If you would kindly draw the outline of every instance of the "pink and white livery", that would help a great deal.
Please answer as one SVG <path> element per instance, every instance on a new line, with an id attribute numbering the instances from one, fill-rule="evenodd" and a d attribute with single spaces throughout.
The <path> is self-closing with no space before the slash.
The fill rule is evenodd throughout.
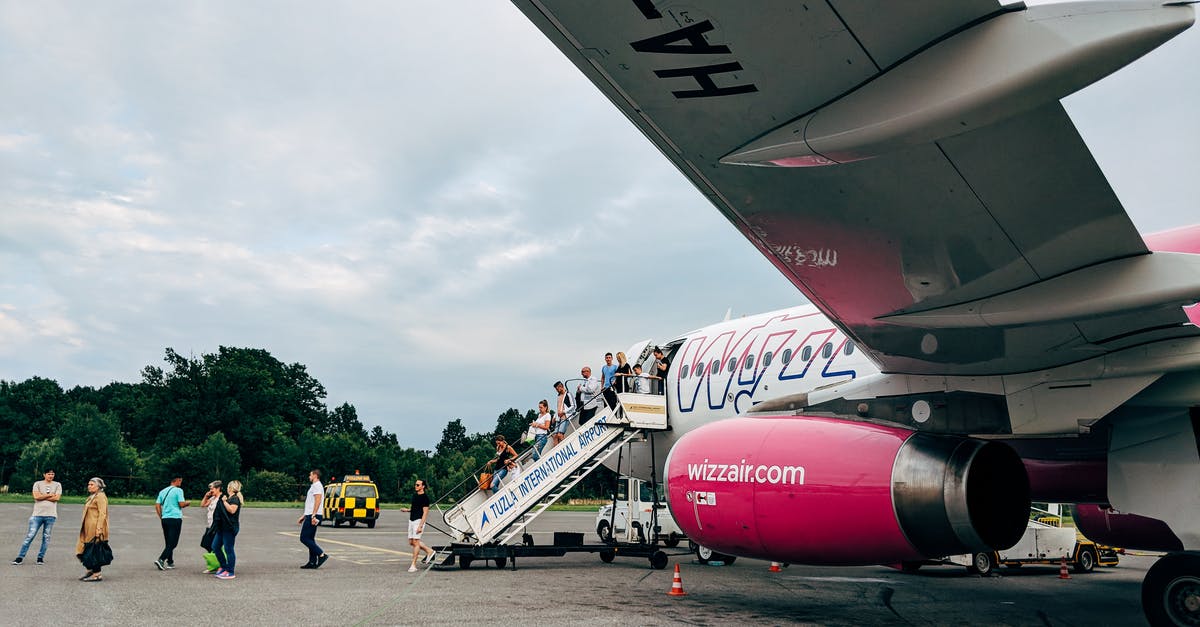
<path id="1" fill-rule="evenodd" d="M 1127 65 L 1193 24 L 1193 9 L 1188 2 L 1087 2 L 1031 7 L 988 0 L 755 0 L 514 0 L 515 4 L 814 305 L 715 325 L 669 342 L 668 413 L 672 431 L 655 436 L 673 514 L 693 539 L 717 551 L 783 561 L 834 564 L 883 563 L 1009 546 L 1021 536 L 1031 499 L 1098 504 L 1080 508 L 1083 530 L 1124 546 L 1146 545 L 1171 551 L 1147 573 L 1141 602 L 1152 624 L 1200 623 L 1200 414 L 1200 228 L 1141 237 L 1061 106 L 1060 99 Z M 653 462 L 635 451 L 635 467 L 646 477 Z"/>

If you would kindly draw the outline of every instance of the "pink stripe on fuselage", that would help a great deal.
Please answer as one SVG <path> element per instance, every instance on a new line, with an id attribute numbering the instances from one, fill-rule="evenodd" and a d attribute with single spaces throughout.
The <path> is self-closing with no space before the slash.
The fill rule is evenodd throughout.
<path id="1" fill-rule="evenodd" d="M 1143 236 L 1149 250 L 1156 252 L 1170 252 L 1194 254 L 1200 254 L 1200 225 L 1193 225 Z M 1195 304 L 1184 308 L 1185 313 L 1190 321 L 1200 327 L 1200 305 Z"/>

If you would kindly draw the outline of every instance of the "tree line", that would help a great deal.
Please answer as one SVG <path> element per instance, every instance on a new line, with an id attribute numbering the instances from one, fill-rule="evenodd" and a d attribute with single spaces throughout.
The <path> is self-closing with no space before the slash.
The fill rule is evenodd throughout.
<path id="1" fill-rule="evenodd" d="M 493 433 L 503 433 L 510 442 L 517 442 L 537 413 L 509 408 L 498 416 L 493 431 L 469 434 L 459 417 L 449 420 L 434 451 L 402 446 L 396 435 L 377 425 L 368 431 L 349 402 L 330 409 L 325 406 L 326 389 L 300 363 L 285 364 L 263 349 L 220 347 L 216 353 L 187 358 L 168 348 L 165 352 L 165 367 L 147 366 L 139 383 L 114 382 L 99 388 L 77 386 L 64 390 L 56 381 L 36 376 L 20 382 L 0 381 L 0 483 L 22 492 L 51 467 L 67 493 L 84 493 L 88 477 L 103 477 L 112 496 L 154 495 L 172 476 L 181 476 L 194 490 L 214 479 L 242 479 L 246 493 L 256 500 L 285 501 L 301 499 L 307 487 L 306 472 L 314 467 L 337 478 L 358 470 L 373 477 L 385 501 L 406 501 L 417 476 L 427 480 L 436 498 L 464 480 L 494 455 Z M 612 474 L 603 468 L 573 489 L 572 496 L 602 496 L 612 489 Z"/>

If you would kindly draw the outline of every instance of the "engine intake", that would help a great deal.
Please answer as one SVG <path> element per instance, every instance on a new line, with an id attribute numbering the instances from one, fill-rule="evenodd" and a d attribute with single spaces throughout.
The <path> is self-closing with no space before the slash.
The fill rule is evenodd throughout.
<path id="1" fill-rule="evenodd" d="M 667 460 L 668 501 L 675 519 L 692 540 L 720 552 L 797 563 L 843 565 L 888 563 L 1010 547 L 1024 534 L 1029 512 L 1029 484 L 1021 459 L 1005 444 L 968 438 L 917 433 L 907 429 L 817 417 L 778 416 L 733 419 L 716 422 L 690 432 L 675 444 Z"/>

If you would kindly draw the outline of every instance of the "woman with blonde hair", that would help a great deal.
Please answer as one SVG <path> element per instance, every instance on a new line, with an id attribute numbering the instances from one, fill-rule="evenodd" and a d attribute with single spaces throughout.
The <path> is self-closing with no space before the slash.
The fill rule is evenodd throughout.
<path id="1" fill-rule="evenodd" d="M 212 551 L 218 559 L 219 567 L 214 576 L 223 580 L 235 578 L 236 556 L 234 547 L 236 537 L 240 528 L 240 513 L 244 500 L 240 481 L 235 480 L 229 482 L 226 487 L 228 494 L 220 496 L 220 501 L 215 510 L 213 523 L 216 528 Z"/>
<path id="2" fill-rule="evenodd" d="M 626 355 L 622 352 L 619 352 L 615 354 L 619 365 L 615 373 L 615 377 L 613 386 L 618 393 L 622 393 L 631 391 L 632 385 L 630 379 L 633 375 L 631 366 L 627 361 Z"/>
<path id="3" fill-rule="evenodd" d="M 109 536 L 108 509 L 108 499 L 104 492 L 105 483 L 100 477 L 94 477 L 88 480 L 87 488 L 89 495 L 84 505 L 80 531 L 76 547 L 76 554 L 82 563 L 85 546 L 93 540 L 100 540 L 107 541 Z M 79 581 L 94 582 L 102 581 L 101 566 L 96 566 L 85 572 Z"/>

